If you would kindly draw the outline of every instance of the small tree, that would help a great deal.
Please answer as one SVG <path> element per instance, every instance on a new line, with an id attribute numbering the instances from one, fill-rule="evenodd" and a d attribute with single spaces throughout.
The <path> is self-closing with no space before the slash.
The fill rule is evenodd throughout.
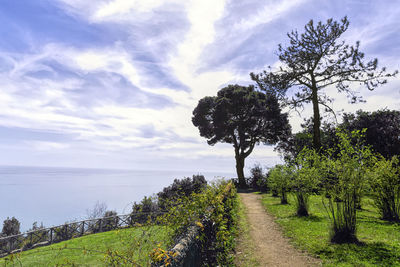
<path id="1" fill-rule="evenodd" d="M 357 206 L 366 183 L 366 176 L 370 164 L 374 157 L 369 147 L 364 146 L 362 140 L 363 136 L 363 132 L 357 131 L 353 131 L 350 136 L 340 131 L 337 133 L 339 140 L 335 157 L 326 156 L 323 163 L 324 175 L 330 179 L 325 179 L 324 187 L 326 191 L 327 203 L 326 208 L 329 216 L 332 222 L 331 242 L 336 243 L 352 243 L 357 242 L 356 234 L 357 222 Z M 352 139 L 355 144 L 351 143 Z"/>
<path id="2" fill-rule="evenodd" d="M 249 184 L 251 188 L 263 191 L 267 191 L 268 189 L 267 177 L 266 176 L 264 173 L 263 167 L 259 164 L 255 164 L 250 170 L 251 175 L 249 180 L 250 180 Z"/>
<path id="3" fill-rule="evenodd" d="M 365 85 L 370 91 L 378 86 L 387 82 L 386 78 L 395 75 L 397 71 L 389 75 L 384 68 L 377 70 L 378 60 L 376 59 L 365 62 L 363 53 L 359 51 L 359 41 L 353 47 L 342 41 L 338 41 L 342 34 L 348 29 L 349 22 L 345 16 L 340 22 L 328 19 L 326 23 L 319 22 L 315 25 L 312 19 L 305 27 L 305 32 L 300 34 L 296 30 L 287 34 L 291 45 L 285 48 L 279 44 L 278 53 L 279 59 L 282 65 L 278 71 L 269 70 L 259 74 L 250 73 L 251 77 L 263 90 L 278 94 L 289 107 L 296 109 L 312 102 L 313 110 L 313 147 L 318 150 L 321 146 L 320 125 L 320 104 L 328 111 L 335 113 L 329 104 L 333 101 L 322 90 L 329 86 L 336 85 L 337 91 L 346 93 L 353 104 L 363 99 L 350 88 L 350 84 L 355 82 Z M 295 88 L 296 92 L 287 97 L 286 95 L 289 88 Z"/>
<path id="4" fill-rule="evenodd" d="M 93 207 L 92 209 L 86 209 L 87 219 L 95 219 L 99 218 L 104 217 L 105 213 L 107 210 L 107 204 L 103 202 L 97 201 Z"/>
<path id="5" fill-rule="evenodd" d="M 305 148 L 299 153 L 296 159 L 294 165 L 294 171 L 293 178 L 292 189 L 296 196 L 297 216 L 309 216 L 309 204 L 308 200 L 310 195 L 315 192 L 320 182 L 320 178 L 321 174 L 320 169 L 320 157 L 316 151 Z"/>
<path id="6" fill-rule="evenodd" d="M 400 177 L 399 160 L 395 155 L 391 160 L 387 160 L 383 158 L 377 161 L 369 173 L 370 181 L 371 193 L 375 202 L 376 206 L 380 212 L 383 219 L 391 221 L 400 221 Z"/>
<path id="7" fill-rule="evenodd" d="M 269 175 L 269 181 L 271 188 L 272 191 L 276 191 L 279 195 L 281 199 L 281 204 L 288 204 L 287 195 L 288 192 L 290 191 L 293 174 L 293 169 L 290 167 L 286 165 L 277 165 L 272 169 L 270 170 Z"/>
<path id="8" fill-rule="evenodd" d="M 153 222 L 157 216 L 158 214 L 159 216 L 160 209 L 158 205 L 155 197 L 149 197 L 145 196 L 140 203 L 136 203 L 135 201 L 132 207 L 131 218 L 132 223 L 141 223 L 139 224 Z"/>
<path id="9" fill-rule="evenodd" d="M 229 85 L 218 92 L 216 97 L 206 97 L 200 100 L 193 112 L 192 122 L 199 129 L 200 135 L 206 138 L 209 145 L 213 145 L 219 142 L 233 144 L 236 162 L 236 169 L 240 186 L 245 188 L 246 184 L 244 173 L 245 160 L 252 152 L 256 144 L 261 142 L 267 144 L 274 144 L 280 140 L 280 138 L 290 133 L 290 126 L 288 123 L 287 114 L 281 113 L 281 109 L 277 99 L 274 95 L 261 93 L 252 86 Z"/>
<path id="10" fill-rule="evenodd" d="M 20 222 L 14 217 L 11 218 L 11 219 L 7 217 L 7 219 L 3 221 L 2 235 L 7 236 L 15 235 L 20 234 Z"/>

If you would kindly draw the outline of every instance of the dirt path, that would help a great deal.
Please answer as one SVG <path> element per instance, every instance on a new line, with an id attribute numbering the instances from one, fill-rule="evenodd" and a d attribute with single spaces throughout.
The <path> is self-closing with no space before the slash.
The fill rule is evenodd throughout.
<path id="1" fill-rule="evenodd" d="M 288 266 L 292 267 L 296 266 L 318 266 L 320 265 L 318 261 L 297 250 L 291 246 L 286 238 L 284 238 L 277 224 L 273 221 L 273 217 L 267 214 L 261 203 L 261 196 L 253 193 L 239 193 L 243 203 L 247 211 L 248 220 L 250 225 L 250 234 L 251 238 L 254 243 L 255 250 L 254 253 L 261 266 Z"/>

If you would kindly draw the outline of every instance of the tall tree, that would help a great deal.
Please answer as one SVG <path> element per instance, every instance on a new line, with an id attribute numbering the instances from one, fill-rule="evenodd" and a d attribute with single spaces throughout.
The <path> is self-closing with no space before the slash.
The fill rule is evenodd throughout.
<path id="1" fill-rule="evenodd" d="M 219 142 L 233 144 L 236 162 L 236 168 L 240 186 L 246 186 L 244 174 L 245 159 L 251 154 L 256 144 L 261 143 L 274 144 L 291 132 L 286 113 L 281 113 L 281 108 L 275 95 L 270 94 L 266 94 L 256 90 L 254 86 L 229 85 L 220 90 L 215 97 L 206 97 L 200 100 L 193 112 L 192 122 L 199 130 L 201 136 L 207 138 L 208 145 L 213 145 Z"/>
<path id="2" fill-rule="evenodd" d="M 326 23 L 319 22 L 315 26 L 312 19 L 305 26 L 305 32 L 300 34 L 295 30 L 287 34 L 290 42 L 289 46 L 285 48 L 280 44 L 278 48 L 278 55 L 282 65 L 277 71 L 272 71 L 271 67 L 259 74 L 250 73 L 251 77 L 258 85 L 263 90 L 277 94 L 289 107 L 296 109 L 312 102 L 313 108 L 313 147 L 318 150 L 321 146 L 321 139 L 320 128 L 321 122 L 319 105 L 325 106 L 326 111 L 334 112 L 330 105 L 333 100 L 326 95 L 323 89 L 329 86 L 335 85 L 338 91 L 346 93 L 352 104 L 363 100 L 356 92 L 350 88 L 350 84 L 356 82 L 364 85 L 370 90 L 387 82 L 386 77 L 394 76 L 397 72 L 387 73 L 385 68 L 378 70 L 378 59 L 364 61 L 364 53 L 359 51 L 359 41 L 353 47 L 338 39 L 348 28 L 349 22 L 346 16 L 339 22 L 328 19 Z M 293 96 L 288 96 L 287 91 L 294 86 L 296 91 Z"/>

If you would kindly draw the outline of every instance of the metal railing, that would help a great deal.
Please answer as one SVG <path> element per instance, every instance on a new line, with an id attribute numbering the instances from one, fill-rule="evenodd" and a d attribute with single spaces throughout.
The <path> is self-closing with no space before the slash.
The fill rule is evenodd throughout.
<path id="1" fill-rule="evenodd" d="M 163 214 L 163 212 L 150 212 L 146 213 L 139 213 L 118 215 L 74 222 L 52 227 L 39 229 L 12 236 L 0 237 L 0 257 L 4 257 L 10 254 L 16 253 L 42 246 L 44 246 L 78 237 L 85 235 L 103 232 L 118 229 L 132 227 L 140 223 L 152 220 L 158 215 Z"/>

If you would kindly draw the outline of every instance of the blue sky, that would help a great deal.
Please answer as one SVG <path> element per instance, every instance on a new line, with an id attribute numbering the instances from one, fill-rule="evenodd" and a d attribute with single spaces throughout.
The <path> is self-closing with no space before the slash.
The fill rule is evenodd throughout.
<path id="1" fill-rule="evenodd" d="M 239 0 L 173 0 L 169 1 L 151 0 L 5 0 L 0 7 L 0 147 L 0 165 L 58 166 L 145 169 L 172 169 L 191 170 L 195 173 L 209 170 L 235 173 L 233 151 L 230 145 L 218 144 L 210 148 L 191 123 L 191 114 L 199 99 L 208 95 L 215 95 L 220 88 L 230 83 L 251 84 L 249 73 L 262 71 L 266 66 L 278 64 L 276 53 L 278 44 L 287 42 L 286 33 L 294 29 L 301 30 L 310 19 L 324 21 L 329 18 L 340 19 L 347 14 L 351 26 L 342 38 L 351 44 L 361 40 L 361 49 L 368 59 L 378 57 L 380 66 L 386 66 L 390 70 L 400 69 L 400 1 L 288 0 L 273 1 Z M 349 105 L 345 95 L 338 95 L 333 87 L 327 89 L 329 95 L 335 98 L 334 109 L 352 112 L 358 109 L 375 110 L 382 108 L 400 109 L 400 78 L 398 77 L 372 92 L 354 85 L 367 100 L 365 104 Z M 247 167 L 258 161 L 263 165 L 271 165 L 280 161 L 272 146 L 258 146 L 247 162 Z M 311 114 L 307 106 L 300 118 L 296 112 L 290 113 L 293 130 L 298 132 L 300 122 Z"/>

